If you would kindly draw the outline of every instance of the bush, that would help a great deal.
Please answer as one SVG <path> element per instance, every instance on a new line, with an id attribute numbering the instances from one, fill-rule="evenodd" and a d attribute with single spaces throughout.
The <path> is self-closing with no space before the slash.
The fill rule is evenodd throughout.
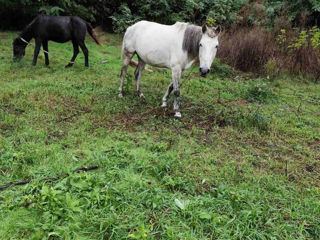
<path id="1" fill-rule="evenodd" d="M 232 29 L 228 31 L 221 36 L 219 50 L 217 56 L 226 60 L 228 64 L 242 71 L 263 72 L 265 64 L 267 63 L 270 58 L 274 57 L 275 49 L 275 45 L 273 35 L 259 27 L 256 27 L 252 29 L 243 28 L 241 29 Z"/>
<path id="2" fill-rule="evenodd" d="M 279 73 L 279 71 L 277 67 L 277 62 L 276 58 L 272 58 L 268 60 L 264 67 L 264 71 L 268 76 L 269 77 L 272 79 Z"/>
<path id="3" fill-rule="evenodd" d="M 277 40 L 279 47 L 279 51 L 281 54 L 278 59 L 279 63 L 278 65 L 283 69 L 286 69 L 295 74 L 302 74 L 300 73 L 311 75 L 317 79 L 320 79 L 320 28 L 314 27 L 308 31 L 307 30 L 297 31 L 289 31 L 282 30 L 280 34 L 277 36 Z"/>
<path id="4" fill-rule="evenodd" d="M 309 30 L 298 31 L 293 29 L 286 30 L 282 29 L 279 34 L 269 32 L 265 29 L 261 27 L 255 27 L 251 28 L 233 28 L 229 30 L 220 37 L 220 45 L 217 57 L 221 58 L 230 65 L 242 71 L 267 74 L 274 78 L 278 73 L 285 72 L 295 74 L 306 74 L 316 79 L 320 79 L 320 28 L 314 27 Z"/>
<path id="5" fill-rule="evenodd" d="M 126 1 L 122 0 L 97 1 L 93 0 L 39 0 L 35 1 L 31 0 L 0 0 L 0 28 L 7 29 L 11 27 L 21 28 L 33 17 L 40 12 L 44 12 L 48 14 L 58 15 L 62 14 L 67 15 L 76 15 L 100 25 L 107 27 L 111 27 L 119 32 L 124 29 L 135 20 L 142 19 L 170 24 L 179 21 L 185 21 L 198 24 L 202 24 L 207 17 L 215 19 L 217 24 L 225 27 L 229 27 L 236 23 L 245 26 L 260 25 L 271 28 L 276 24 L 283 22 L 283 19 L 294 26 L 308 26 L 316 24 L 320 14 L 320 5 L 318 0 L 286 0 L 282 1 L 268 0 L 180 0 L 130 0 Z M 133 17 L 128 19 L 127 13 L 131 13 Z M 18 14 L 21 21 L 15 19 Z"/>
<path id="6" fill-rule="evenodd" d="M 113 30 L 116 32 L 125 32 L 125 31 L 127 28 L 129 26 L 140 20 L 141 20 L 141 18 L 132 14 L 130 9 L 129 9 L 127 5 L 121 5 L 120 9 L 120 13 L 117 13 L 112 16 L 111 17 L 111 18 L 113 22 Z"/>
<path id="7" fill-rule="evenodd" d="M 242 6 L 248 2 L 248 0 L 163 0 L 159 1 L 151 0 L 131 0 L 127 1 L 119 0 L 102 1 L 86 0 L 60 0 L 56 1 L 50 0 L 40 0 L 36 1 L 28 0 L 0 0 L 1 10 L 0 11 L 1 15 L 5 15 L 5 18 L 14 21 L 13 12 L 18 11 L 24 12 L 24 15 L 28 16 L 28 20 L 41 12 L 52 15 L 77 15 L 89 21 L 92 21 L 105 26 L 110 27 L 118 32 L 122 32 L 131 24 L 141 19 L 149 20 L 167 24 L 171 24 L 177 21 L 183 21 L 201 24 L 204 22 L 207 16 L 214 18 L 219 25 L 229 26 L 234 23 L 237 18 L 238 13 Z M 11 21 L 1 22 L 0 28 L 8 28 Z M 17 26 L 21 28 L 24 26 Z M 4 16 L 1 16 L 1 20 Z"/>

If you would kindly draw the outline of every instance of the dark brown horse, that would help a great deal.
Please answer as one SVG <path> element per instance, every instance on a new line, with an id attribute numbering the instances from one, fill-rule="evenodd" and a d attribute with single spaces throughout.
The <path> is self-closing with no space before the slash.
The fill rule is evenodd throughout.
<path id="1" fill-rule="evenodd" d="M 33 65 L 36 65 L 39 52 L 42 44 L 45 57 L 45 64 L 49 66 L 48 47 L 48 42 L 49 40 L 61 43 L 64 43 L 71 40 L 72 41 L 74 53 L 70 61 L 65 67 L 71 67 L 73 64 L 79 52 L 79 45 L 83 52 L 85 57 L 85 66 L 89 67 L 88 58 L 88 50 L 85 44 L 85 37 L 87 31 L 98 45 L 102 46 L 94 33 L 92 26 L 87 22 L 79 17 L 67 16 L 53 16 L 39 15 L 27 26 L 13 42 L 13 50 L 14 60 L 20 60 L 25 54 L 25 50 L 32 38 L 35 38 L 35 43 L 36 43 L 34 52 Z"/>

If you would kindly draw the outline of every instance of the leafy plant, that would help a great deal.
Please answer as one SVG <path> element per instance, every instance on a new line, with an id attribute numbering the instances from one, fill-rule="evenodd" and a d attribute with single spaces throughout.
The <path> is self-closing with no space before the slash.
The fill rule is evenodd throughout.
<path id="1" fill-rule="evenodd" d="M 269 130 L 270 122 L 270 118 L 266 116 L 265 115 L 258 107 L 257 109 L 253 110 L 251 110 L 249 114 L 244 118 L 239 121 L 239 123 L 240 127 L 245 129 L 249 127 L 249 128 L 252 127 L 257 129 L 262 132 L 265 132 Z"/>
<path id="2" fill-rule="evenodd" d="M 265 72 L 269 77 L 274 78 L 278 73 L 277 64 L 277 60 L 275 58 L 271 58 L 271 60 L 270 58 L 266 64 L 265 63 L 264 70 Z"/>
<path id="3" fill-rule="evenodd" d="M 129 7 L 125 4 L 124 4 L 120 6 L 120 12 L 118 13 L 116 13 L 110 17 L 112 19 L 113 23 L 113 27 L 114 31 L 120 33 L 120 32 L 124 32 L 130 25 L 132 25 L 141 19 L 142 18 L 134 15 L 133 15 Z"/>
<path id="4" fill-rule="evenodd" d="M 249 101 L 252 102 L 267 103 L 274 102 L 276 99 L 277 101 L 277 95 L 275 95 L 270 87 L 266 84 L 262 82 L 262 83 L 255 84 L 248 88 L 244 95 L 244 98 Z"/>
<path id="5" fill-rule="evenodd" d="M 63 11 L 64 13 L 64 9 L 61 8 L 57 6 L 43 6 L 45 7 L 41 7 L 39 10 L 39 12 L 43 12 L 47 15 L 59 16 Z"/>
<path id="6" fill-rule="evenodd" d="M 290 44 L 288 46 L 288 50 L 291 51 L 295 51 L 302 47 L 305 47 L 307 44 L 307 40 L 308 34 L 307 36 L 307 31 L 304 30 L 300 32 L 298 37 L 292 40 Z"/>
<path id="7" fill-rule="evenodd" d="M 320 29 L 318 27 L 314 26 L 311 30 L 309 30 L 310 39 L 312 46 L 314 49 L 315 50 L 320 50 Z"/>

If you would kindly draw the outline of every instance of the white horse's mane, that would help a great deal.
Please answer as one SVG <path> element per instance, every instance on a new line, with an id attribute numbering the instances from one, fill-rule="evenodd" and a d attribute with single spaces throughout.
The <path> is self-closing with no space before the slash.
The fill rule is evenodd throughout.
<path id="1" fill-rule="evenodd" d="M 199 46 L 202 36 L 202 31 L 201 27 L 190 24 L 187 24 L 186 28 L 185 29 L 184 35 L 182 48 L 183 50 L 188 52 L 188 56 L 189 55 L 193 57 L 198 57 L 199 53 Z"/>

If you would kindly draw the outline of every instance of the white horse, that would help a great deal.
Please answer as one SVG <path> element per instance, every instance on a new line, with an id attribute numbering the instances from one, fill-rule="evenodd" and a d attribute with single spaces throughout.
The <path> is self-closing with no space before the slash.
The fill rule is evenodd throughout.
<path id="1" fill-rule="evenodd" d="M 201 27 L 185 23 L 178 22 L 173 25 L 164 25 L 152 22 L 145 21 L 141 21 L 127 28 L 123 41 L 122 54 L 123 66 L 121 70 L 121 80 L 119 90 L 119 96 L 122 97 L 122 92 L 123 84 L 127 69 L 134 54 L 137 54 L 139 61 L 138 65 L 135 71 L 135 78 L 137 82 L 137 90 L 140 97 L 144 97 L 140 87 L 140 82 L 141 72 L 144 70 L 146 63 L 154 66 L 170 68 L 172 71 L 172 81 L 169 85 L 167 90 L 162 100 L 162 107 L 166 107 L 169 95 L 174 89 L 174 105 L 175 117 L 181 117 L 179 106 L 179 100 L 180 92 L 179 81 L 182 74 L 197 60 L 201 61 L 199 69 L 201 76 L 205 77 L 210 71 L 211 65 L 216 55 L 218 44 L 218 38 L 219 34 L 216 33 L 217 28 L 210 28 L 205 25 Z"/>

